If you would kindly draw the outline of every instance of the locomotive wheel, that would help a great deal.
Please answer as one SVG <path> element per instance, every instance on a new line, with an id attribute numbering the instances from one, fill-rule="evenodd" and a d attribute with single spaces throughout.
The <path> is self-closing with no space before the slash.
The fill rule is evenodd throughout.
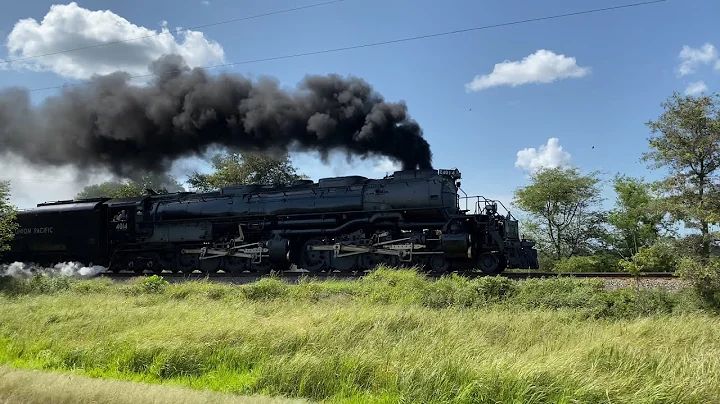
<path id="1" fill-rule="evenodd" d="M 131 261 L 130 262 L 129 269 L 135 273 L 137 275 L 142 275 L 144 272 L 146 268 L 143 264 L 142 260 L 136 259 Z"/>
<path id="2" fill-rule="evenodd" d="M 199 256 L 192 254 L 179 254 L 178 258 L 177 267 L 180 272 L 185 273 L 191 273 L 199 267 Z"/>
<path id="3" fill-rule="evenodd" d="M 255 273 L 262 275 L 266 275 L 270 273 L 273 268 L 272 264 L 267 257 L 263 257 L 263 260 L 259 264 L 253 263 L 250 266 L 250 272 Z"/>
<path id="4" fill-rule="evenodd" d="M 428 260 L 428 264 L 426 268 L 432 273 L 443 273 L 449 270 L 450 266 L 447 260 L 443 255 L 439 254 L 433 254 Z"/>
<path id="5" fill-rule="evenodd" d="M 232 274 L 236 274 L 241 273 L 246 270 L 248 266 L 246 258 L 234 257 L 235 256 L 224 257 L 222 267 L 224 272 Z"/>
<path id="6" fill-rule="evenodd" d="M 484 274 L 494 276 L 492 275 L 497 275 L 504 270 L 503 260 L 501 258 L 500 254 L 496 253 L 482 253 L 478 258 L 478 267 Z"/>
<path id="7" fill-rule="evenodd" d="M 351 256 L 337 258 L 333 257 L 331 263 L 332 261 L 332 268 L 339 271 L 344 272 L 349 272 L 354 270 L 357 268 L 359 261 L 359 255 L 353 255 Z"/>
<path id="8" fill-rule="evenodd" d="M 361 258 L 361 270 L 367 270 L 371 271 L 375 269 L 379 265 L 383 263 L 383 256 L 380 254 L 373 254 L 367 253 L 369 254 L 363 254 Z"/>
<path id="9" fill-rule="evenodd" d="M 393 268 L 401 268 L 402 264 L 398 256 L 391 256 L 385 255 L 382 261 L 382 262 L 386 267 Z"/>
<path id="10" fill-rule="evenodd" d="M 329 251 L 317 251 L 309 250 L 310 246 L 324 245 L 325 243 L 318 239 L 310 239 L 304 244 L 302 252 L 300 256 L 299 268 L 314 272 L 323 272 L 329 270 L 330 256 Z"/>
<path id="11" fill-rule="evenodd" d="M 219 258 L 214 258 L 212 259 L 198 260 L 198 268 L 201 272 L 206 273 L 216 273 L 220 269 L 221 259 Z"/>

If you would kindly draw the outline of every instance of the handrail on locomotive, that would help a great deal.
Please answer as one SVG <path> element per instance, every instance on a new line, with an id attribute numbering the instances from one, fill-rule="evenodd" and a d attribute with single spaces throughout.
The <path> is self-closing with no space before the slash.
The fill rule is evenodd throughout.
<path id="1" fill-rule="evenodd" d="M 470 200 L 475 199 L 473 206 L 473 212 L 470 214 L 483 214 L 492 215 L 498 212 L 498 203 L 506 212 L 506 218 L 512 220 L 516 220 L 507 207 L 499 200 L 492 200 L 480 195 L 468 196 L 465 191 L 458 187 L 458 188 L 465 196 L 462 197 L 458 194 L 457 201 L 457 208 L 465 213 L 471 212 L 468 206 Z M 465 210 L 460 209 L 461 200 L 465 200 Z"/>

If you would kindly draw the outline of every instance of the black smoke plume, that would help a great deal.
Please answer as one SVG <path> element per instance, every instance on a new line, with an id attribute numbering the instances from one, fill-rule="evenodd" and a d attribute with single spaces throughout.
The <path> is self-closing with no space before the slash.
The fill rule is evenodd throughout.
<path id="1" fill-rule="evenodd" d="M 275 80 L 265 78 L 254 82 L 242 76 L 225 74 L 211 76 L 201 68 L 190 69 L 179 55 L 165 55 L 151 64 L 152 80 L 145 86 L 130 85 L 130 75 L 122 71 L 94 77 L 88 85 L 64 88 L 59 96 L 48 97 L 39 106 L 32 106 L 27 90 L 9 89 L 0 92 L 0 154 L 6 150 L 40 166 L 72 165 L 79 168 L 104 168 L 121 177 L 136 177 L 147 171 L 166 173 L 178 158 L 205 154 L 210 148 L 223 147 L 231 151 L 262 152 L 319 151 L 324 161 L 330 152 L 338 150 L 357 157 L 386 156 L 401 164 L 406 169 L 431 168 L 432 154 L 418 124 L 410 118 L 404 102 L 388 103 L 362 79 L 335 75 L 305 77 L 296 91 L 283 91 Z"/>

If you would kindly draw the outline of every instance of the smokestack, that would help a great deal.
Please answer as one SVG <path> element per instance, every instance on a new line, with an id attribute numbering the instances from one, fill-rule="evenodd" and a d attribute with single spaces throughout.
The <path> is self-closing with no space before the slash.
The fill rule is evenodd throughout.
<path id="1" fill-rule="evenodd" d="M 0 90 L 0 150 L 16 154 L 39 166 L 72 165 L 82 169 L 105 168 L 117 176 L 135 178 L 148 171 L 165 173 L 178 158 L 203 155 L 212 147 L 224 147 L 229 150 L 273 153 L 291 151 L 319 151 L 325 162 L 330 151 L 340 151 L 356 157 L 386 156 L 399 163 L 406 169 L 431 168 L 432 154 L 418 124 L 410 118 L 404 102 L 388 103 L 364 80 L 352 77 L 344 78 L 334 74 L 326 76 L 306 76 L 296 92 L 281 90 L 276 80 L 265 78 L 255 82 L 241 76 L 226 74 L 210 76 L 201 68 L 190 69 L 179 55 L 165 55 L 151 64 L 152 78 L 147 86 L 131 86 L 129 73 L 121 72 L 93 77 L 89 84 L 62 90 L 59 96 L 48 97 L 40 106 L 32 106 L 27 89 Z"/>

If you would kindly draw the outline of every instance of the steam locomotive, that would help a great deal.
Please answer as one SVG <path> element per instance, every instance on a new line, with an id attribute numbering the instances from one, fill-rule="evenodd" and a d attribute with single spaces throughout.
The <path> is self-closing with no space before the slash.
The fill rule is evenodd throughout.
<path id="1" fill-rule="evenodd" d="M 32 262 L 42 265 L 71 261 L 107 267 L 110 271 L 161 272 L 165 270 L 189 273 L 194 271 L 239 273 L 247 271 L 263 274 L 296 266 L 309 272 L 364 271 L 382 264 L 395 267 L 416 266 L 431 272 L 440 273 L 463 269 L 478 269 L 493 276 L 508 268 L 539 268 L 533 241 L 520 238 L 517 219 L 498 213 L 498 203 L 479 197 L 459 197 L 461 173 L 457 170 L 399 170 L 382 179 L 350 176 L 298 181 L 289 186 L 243 185 L 206 193 L 185 192 L 159 195 L 151 190 L 145 196 L 117 199 L 101 198 L 64 201 L 39 204 L 35 209 L 18 213 L 18 228 L 9 252 L 1 259 L 5 262 Z"/>

